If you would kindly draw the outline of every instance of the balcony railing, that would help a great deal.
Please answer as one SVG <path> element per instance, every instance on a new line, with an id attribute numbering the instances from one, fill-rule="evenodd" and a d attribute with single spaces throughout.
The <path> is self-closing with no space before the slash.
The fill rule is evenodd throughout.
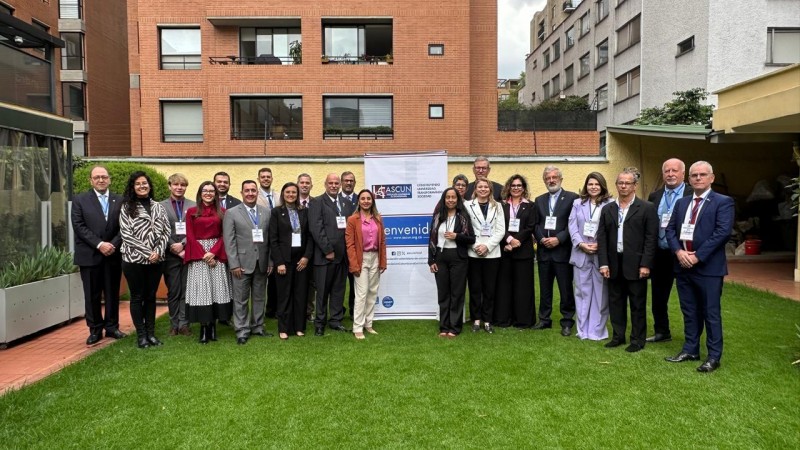
<path id="1" fill-rule="evenodd" d="M 227 56 L 215 56 L 209 57 L 210 64 L 215 65 L 289 65 L 300 64 L 300 61 L 296 62 L 293 57 L 287 56 L 262 55 L 258 56 L 240 56 L 231 55 Z"/>
<path id="2" fill-rule="evenodd" d="M 303 140 L 303 133 L 302 129 L 298 130 L 287 130 L 273 129 L 265 135 L 263 128 L 261 130 L 255 129 L 244 129 L 238 130 L 234 128 L 231 132 L 231 140 Z"/>
<path id="3" fill-rule="evenodd" d="M 393 139 L 393 129 L 385 126 L 379 127 L 369 127 L 347 128 L 328 127 L 324 129 L 324 133 L 323 138 L 327 140 L 389 140 Z"/>
<path id="4" fill-rule="evenodd" d="M 592 131 L 597 129 L 597 112 L 589 110 L 567 111 L 540 111 L 518 110 L 499 110 L 498 115 L 498 131 Z"/>
<path id="5" fill-rule="evenodd" d="M 381 56 L 371 55 L 352 56 L 347 54 L 339 56 L 322 55 L 321 62 L 324 64 L 338 64 L 361 65 L 388 65 L 393 64 L 393 56 L 389 54 Z"/>

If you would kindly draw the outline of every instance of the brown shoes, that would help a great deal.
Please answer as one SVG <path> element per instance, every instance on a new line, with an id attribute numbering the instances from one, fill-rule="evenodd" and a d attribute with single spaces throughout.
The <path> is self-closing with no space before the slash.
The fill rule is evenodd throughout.
<path id="1" fill-rule="evenodd" d="M 188 326 L 183 326 L 178 329 L 177 330 L 177 334 L 179 334 L 185 336 L 192 336 L 192 333 Z"/>

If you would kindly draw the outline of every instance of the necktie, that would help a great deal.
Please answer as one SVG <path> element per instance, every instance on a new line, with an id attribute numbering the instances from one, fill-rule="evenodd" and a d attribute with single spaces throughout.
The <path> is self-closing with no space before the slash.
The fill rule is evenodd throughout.
<path id="1" fill-rule="evenodd" d="M 258 221 L 256 213 L 255 208 L 249 208 L 249 213 L 252 221 L 257 225 L 257 221 Z"/>
<path id="2" fill-rule="evenodd" d="M 105 218 L 107 221 L 108 217 L 108 204 L 107 195 L 105 194 L 100 195 L 102 210 Z"/>
<path id="3" fill-rule="evenodd" d="M 694 224 L 696 220 L 699 208 L 702 198 L 694 198 L 695 203 L 692 209 L 689 223 Z M 687 251 L 693 251 L 692 241 L 686 241 L 686 245 Z"/>
<path id="4" fill-rule="evenodd" d="M 270 210 L 271 209 L 275 206 L 273 206 L 272 194 L 267 194 L 267 198 L 269 203 Z"/>
<path id="5" fill-rule="evenodd" d="M 307 207 L 307 202 L 308 202 L 307 200 L 303 200 L 302 203 L 303 207 Z"/>

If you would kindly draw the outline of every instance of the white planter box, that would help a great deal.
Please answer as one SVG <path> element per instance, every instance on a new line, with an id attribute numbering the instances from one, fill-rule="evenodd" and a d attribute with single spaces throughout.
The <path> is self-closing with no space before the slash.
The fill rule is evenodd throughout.
<path id="1" fill-rule="evenodd" d="M 79 272 L 68 274 L 69 280 L 69 319 L 73 319 L 77 317 L 85 316 L 85 300 L 82 280 Z"/>
<path id="2" fill-rule="evenodd" d="M 0 344 L 4 344 L 47 328 L 67 321 L 69 317 L 70 288 L 68 274 L 53 278 L 10 288 L 0 289 Z"/>

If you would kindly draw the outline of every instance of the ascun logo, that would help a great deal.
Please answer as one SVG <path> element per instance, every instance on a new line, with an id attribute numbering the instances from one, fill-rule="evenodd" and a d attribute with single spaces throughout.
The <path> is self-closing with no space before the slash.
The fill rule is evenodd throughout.
<path id="1" fill-rule="evenodd" d="M 412 184 L 393 184 L 391 185 L 373 185 L 372 189 L 375 194 L 376 198 L 383 199 L 405 199 L 412 198 Z"/>

